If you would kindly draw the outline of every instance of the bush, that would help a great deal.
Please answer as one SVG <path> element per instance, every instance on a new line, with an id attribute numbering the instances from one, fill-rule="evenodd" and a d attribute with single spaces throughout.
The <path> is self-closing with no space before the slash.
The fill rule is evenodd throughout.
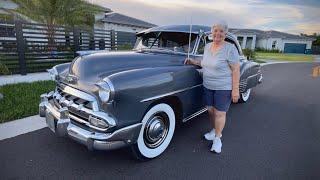
<path id="1" fill-rule="evenodd" d="M 9 70 L 5 64 L 1 62 L 1 60 L 4 60 L 5 59 L 3 55 L 0 55 L 0 71 L 0 75 L 6 75 L 11 74 Z"/>
<path id="2" fill-rule="evenodd" d="M 244 49 L 242 50 L 244 55 L 245 57 L 246 55 L 247 59 L 255 59 L 256 58 L 256 54 L 254 50 L 248 49 Z"/>
<path id="3" fill-rule="evenodd" d="M 133 46 L 131 44 L 127 43 L 122 45 L 117 46 L 117 50 L 132 50 L 133 48 Z"/>
<path id="4" fill-rule="evenodd" d="M 281 51 L 277 49 L 267 50 L 269 49 L 260 48 L 256 48 L 255 51 L 258 52 L 274 53 L 281 53 Z"/>
<path id="5" fill-rule="evenodd" d="M 11 74 L 9 70 L 6 66 L 4 63 L 3 65 L 0 61 L 0 75 L 7 75 Z"/>

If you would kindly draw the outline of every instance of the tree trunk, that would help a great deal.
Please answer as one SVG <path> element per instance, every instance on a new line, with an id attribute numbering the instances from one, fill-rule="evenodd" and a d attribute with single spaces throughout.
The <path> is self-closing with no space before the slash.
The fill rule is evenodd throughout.
<path id="1" fill-rule="evenodd" d="M 48 40 L 48 51 L 53 51 L 54 49 L 55 40 L 54 42 L 55 31 L 54 24 L 50 23 L 48 23 L 47 26 L 47 30 L 48 36 L 47 34 Z"/>

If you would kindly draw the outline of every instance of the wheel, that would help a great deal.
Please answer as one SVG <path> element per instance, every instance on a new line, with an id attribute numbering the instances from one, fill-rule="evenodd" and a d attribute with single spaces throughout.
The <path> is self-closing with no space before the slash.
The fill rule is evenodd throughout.
<path id="1" fill-rule="evenodd" d="M 154 106 L 147 112 L 143 118 L 142 122 L 142 126 L 137 142 L 132 147 L 133 154 L 140 160 L 146 160 L 154 158 L 158 156 L 165 151 L 169 144 L 173 136 L 175 128 L 175 114 L 172 108 L 167 104 L 162 103 Z"/>
<path id="2" fill-rule="evenodd" d="M 250 96 L 251 90 L 252 89 L 247 89 L 245 92 L 241 93 L 240 94 L 239 102 L 244 103 L 248 101 Z"/>

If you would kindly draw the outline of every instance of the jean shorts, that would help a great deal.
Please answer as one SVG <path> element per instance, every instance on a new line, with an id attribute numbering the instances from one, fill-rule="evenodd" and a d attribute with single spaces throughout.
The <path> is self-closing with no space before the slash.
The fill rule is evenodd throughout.
<path id="1" fill-rule="evenodd" d="M 207 87 L 202 87 L 204 88 L 203 95 L 205 105 L 210 107 L 214 107 L 219 111 L 227 112 L 230 106 L 231 102 L 231 90 L 212 90 L 205 88 Z"/>

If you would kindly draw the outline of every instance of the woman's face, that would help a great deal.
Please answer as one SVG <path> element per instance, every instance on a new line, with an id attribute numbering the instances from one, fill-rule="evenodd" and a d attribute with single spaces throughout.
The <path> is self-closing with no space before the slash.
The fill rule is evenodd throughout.
<path id="1" fill-rule="evenodd" d="M 226 33 L 223 27 L 222 27 L 218 25 L 217 26 L 213 26 L 212 31 L 212 35 L 214 43 L 215 42 L 219 42 L 217 43 L 224 41 L 226 34 Z"/>

